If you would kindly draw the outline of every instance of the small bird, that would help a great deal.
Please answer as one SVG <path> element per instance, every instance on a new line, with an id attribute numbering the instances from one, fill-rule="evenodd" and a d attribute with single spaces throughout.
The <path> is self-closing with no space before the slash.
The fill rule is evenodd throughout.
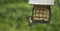
<path id="1" fill-rule="evenodd" d="M 30 16 L 29 21 L 29 26 L 32 26 L 32 20 Z"/>

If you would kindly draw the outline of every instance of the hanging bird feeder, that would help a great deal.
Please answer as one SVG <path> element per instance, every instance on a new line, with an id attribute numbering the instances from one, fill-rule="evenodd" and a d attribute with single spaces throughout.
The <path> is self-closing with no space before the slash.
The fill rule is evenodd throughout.
<path id="1" fill-rule="evenodd" d="M 50 6 L 54 5 L 54 0 L 29 0 L 29 4 L 33 5 L 32 15 L 29 20 L 31 25 L 32 23 L 32 22 L 45 23 L 49 23 L 51 14 L 51 11 Z"/>

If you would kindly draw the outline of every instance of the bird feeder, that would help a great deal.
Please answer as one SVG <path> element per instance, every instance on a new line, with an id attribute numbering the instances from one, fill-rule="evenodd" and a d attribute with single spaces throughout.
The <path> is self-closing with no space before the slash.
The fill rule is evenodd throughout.
<path id="1" fill-rule="evenodd" d="M 45 23 L 49 23 L 51 14 L 51 11 L 50 6 L 54 5 L 54 0 L 29 0 L 29 4 L 33 5 L 32 16 L 29 20 L 31 24 L 33 22 Z"/>

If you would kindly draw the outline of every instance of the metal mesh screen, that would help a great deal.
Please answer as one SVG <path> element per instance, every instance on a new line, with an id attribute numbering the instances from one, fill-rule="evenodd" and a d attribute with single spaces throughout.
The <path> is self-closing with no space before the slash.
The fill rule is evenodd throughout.
<path id="1" fill-rule="evenodd" d="M 48 21 L 49 17 L 49 11 L 46 6 L 36 6 L 34 7 L 33 16 L 33 20 L 37 21 L 36 20 L 42 21 L 43 19 L 44 21 Z"/>

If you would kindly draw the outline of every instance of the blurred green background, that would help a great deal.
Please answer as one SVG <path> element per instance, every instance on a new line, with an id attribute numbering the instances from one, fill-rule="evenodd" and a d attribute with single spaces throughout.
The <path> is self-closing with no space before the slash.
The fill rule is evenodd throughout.
<path id="1" fill-rule="evenodd" d="M 60 3 L 58 5 L 57 0 L 55 1 L 55 5 L 53 6 L 51 6 L 51 19 L 49 24 L 44 24 L 40 23 L 42 24 L 35 23 L 32 25 L 32 29 L 29 25 L 28 19 L 30 15 L 31 17 L 32 13 L 32 7 L 34 6 L 30 5 L 29 6 L 29 2 L 28 4 L 29 0 L 0 0 L 0 31 L 60 31 Z M 58 1 L 60 2 L 60 0 Z"/>

